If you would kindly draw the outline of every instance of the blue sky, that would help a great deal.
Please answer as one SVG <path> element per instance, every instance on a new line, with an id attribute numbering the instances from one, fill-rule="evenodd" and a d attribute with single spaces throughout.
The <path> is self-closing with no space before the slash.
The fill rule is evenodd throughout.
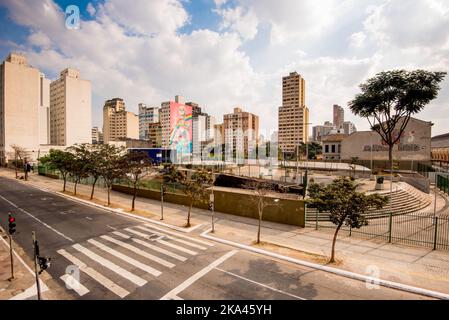
<path id="1" fill-rule="evenodd" d="M 99 1 L 79 0 L 0 0 L 0 55 L 3 59 L 11 50 L 23 51 L 31 64 L 53 79 L 67 66 L 78 68 L 82 77 L 92 81 L 93 105 L 93 124 L 102 127 L 101 110 L 105 100 L 118 96 L 124 99 L 129 110 L 136 112 L 140 102 L 156 106 L 178 94 L 184 95 L 187 100 L 197 102 L 221 122 L 223 114 L 239 106 L 260 116 L 262 131 L 266 130 L 266 137 L 277 127 L 277 111 L 281 101 L 281 77 L 295 70 L 305 78 L 307 87 L 306 102 L 311 112 L 311 122 L 316 125 L 332 119 L 332 104 L 341 104 L 344 108 L 359 90 L 357 85 L 381 71 L 401 68 L 449 71 L 449 0 L 300 0 L 103 0 Z M 418 117 L 435 123 L 434 134 L 447 133 L 446 124 L 449 120 L 449 79 L 445 79 L 438 99 L 432 102 Z M 81 29 L 69 31 L 65 26 L 65 8 L 69 5 L 78 5 L 81 15 Z M 346 107 L 346 118 L 354 122 L 359 129 L 368 129 L 367 121 L 351 114 Z"/>

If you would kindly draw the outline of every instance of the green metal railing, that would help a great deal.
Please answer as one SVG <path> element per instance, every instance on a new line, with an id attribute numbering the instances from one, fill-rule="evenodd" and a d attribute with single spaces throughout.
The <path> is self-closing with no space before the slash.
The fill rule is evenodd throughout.
<path id="1" fill-rule="evenodd" d="M 358 229 L 351 228 L 346 226 L 342 227 L 340 232 L 340 236 L 358 237 L 361 238 L 382 241 L 388 243 L 394 243 L 428 247 L 434 250 L 449 250 L 449 215 L 439 216 L 433 214 L 421 213 L 415 213 L 403 215 L 390 215 L 380 218 L 370 219 L 368 225 Z M 337 227 L 330 221 L 320 221 L 309 221 L 306 226 L 315 228 L 317 230 L 326 230 L 334 232 Z"/>

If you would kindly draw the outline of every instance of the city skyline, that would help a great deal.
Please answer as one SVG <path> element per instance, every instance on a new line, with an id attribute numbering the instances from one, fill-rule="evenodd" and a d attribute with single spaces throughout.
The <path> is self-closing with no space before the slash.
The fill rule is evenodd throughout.
<path id="1" fill-rule="evenodd" d="M 327 111 L 334 103 L 345 107 L 358 91 L 359 84 L 380 71 L 401 68 L 411 69 L 418 68 L 448 70 L 449 62 L 445 57 L 448 47 L 448 6 L 441 1 L 392 2 L 382 1 L 370 1 L 370 6 L 350 2 L 340 5 L 335 1 L 328 1 L 319 7 L 309 2 L 284 1 L 274 9 L 271 3 L 264 1 L 214 1 L 205 2 L 153 1 L 146 7 L 139 0 L 130 8 L 122 8 L 120 3 L 113 0 L 102 3 L 83 1 L 76 2 L 81 12 L 81 29 L 71 31 L 64 26 L 66 1 L 47 1 L 25 4 L 4 0 L 0 6 L 2 29 L 9 31 L 1 35 L 0 53 L 4 59 L 9 51 L 23 51 L 31 63 L 50 78 L 56 79 L 60 71 L 68 67 L 78 68 L 86 78 L 92 80 L 93 98 L 93 126 L 102 127 L 101 112 L 104 101 L 119 96 L 126 100 L 129 110 L 137 114 L 139 103 L 157 106 L 168 98 L 178 94 L 188 97 L 205 107 L 204 111 L 218 118 L 238 105 L 260 116 L 262 130 L 276 130 L 277 109 L 281 104 L 281 77 L 295 70 L 307 80 L 309 93 L 306 103 L 310 109 L 310 121 L 314 126 L 328 120 Z M 431 103 L 418 117 L 435 123 L 433 135 L 446 133 L 444 123 L 449 117 L 449 82 L 445 79 L 438 99 Z M 345 116 L 361 130 L 369 129 L 366 121 L 347 112 Z M 305 21 L 299 22 L 292 17 L 292 13 L 303 9 L 310 13 Z M 396 17 L 405 6 L 408 10 L 407 23 L 397 24 Z M 414 23 L 424 11 L 432 22 L 426 25 Z M 401 25 L 420 25 L 413 33 L 404 29 Z M 157 10 L 165 12 L 156 19 L 146 19 Z M 340 24 L 338 17 L 349 17 L 348 24 Z M 169 15 L 171 23 L 163 23 L 165 15 Z M 117 53 L 112 56 L 104 53 L 112 50 Z"/>

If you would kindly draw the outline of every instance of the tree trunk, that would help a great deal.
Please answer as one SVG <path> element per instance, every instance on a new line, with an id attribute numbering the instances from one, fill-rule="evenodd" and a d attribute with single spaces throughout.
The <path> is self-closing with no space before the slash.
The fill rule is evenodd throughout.
<path id="1" fill-rule="evenodd" d="M 74 189 L 74 193 L 75 197 L 77 194 L 77 185 L 78 183 L 76 179 L 75 181 Z"/>
<path id="2" fill-rule="evenodd" d="M 98 179 L 99 178 L 95 178 L 92 186 L 91 196 L 90 198 L 92 201 L 94 194 L 95 186 Z"/>
<path id="3" fill-rule="evenodd" d="M 255 243 L 260 244 L 261 227 L 261 224 L 263 216 L 263 208 L 261 204 L 259 202 L 258 206 L 259 216 L 258 226 L 257 241 L 257 242 Z"/>
<path id="4" fill-rule="evenodd" d="M 337 228 L 334 235 L 333 240 L 331 253 L 331 257 L 329 261 L 329 263 L 334 263 L 335 261 L 335 247 L 338 234 L 339 231 L 342 226 L 343 223 L 340 223 Z"/>
<path id="5" fill-rule="evenodd" d="M 63 182 L 64 180 L 63 187 L 63 192 L 67 191 L 66 190 L 66 180 L 67 180 L 66 176 L 63 176 Z"/>
<path id="6" fill-rule="evenodd" d="M 110 188 L 108 185 L 107 190 L 108 202 L 108 206 L 110 206 Z"/>
<path id="7" fill-rule="evenodd" d="M 186 228 L 187 226 L 187 228 L 191 226 L 190 221 L 191 211 L 193 204 L 193 200 L 191 200 L 190 203 L 188 212 L 187 221 Z"/>
<path id="8" fill-rule="evenodd" d="M 134 189 L 132 203 L 132 210 L 130 211 L 134 211 L 135 209 L 135 201 L 137 194 L 137 187 L 138 186 L 134 185 Z"/>

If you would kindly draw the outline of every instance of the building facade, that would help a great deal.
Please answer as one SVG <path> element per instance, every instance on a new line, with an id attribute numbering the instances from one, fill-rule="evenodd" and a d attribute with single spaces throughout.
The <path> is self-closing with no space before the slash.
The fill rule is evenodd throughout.
<path id="1" fill-rule="evenodd" d="M 224 114 L 224 137 L 227 157 L 242 159 L 247 158 L 250 153 L 254 151 L 258 142 L 259 132 L 259 118 L 258 116 L 248 112 L 244 112 L 241 108 L 234 108 L 234 112 L 231 114 Z"/>
<path id="2" fill-rule="evenodd" d="M 104 143 L 108 143 L 112 141 L 119 141 L 123 139 L 139 139 L 139 117 L 131 112 L 126 111 L 125 102 L 120 98 L 115 98 L 105 102 L 103 110 L 103 129 Z"/>
<path id="3" fill-rule="evenodd" d="M 60 73 L 60 78 L 52 82 L 50 86 L 50 112 L 51 134 L 51 145 L 70 146 L 75 144 L 90 143 L 91 141 L 92 118 L 91 99 L 91 81 L 80 79 L 80 73 L 77 69 L 67 68 Z"/>
<path id="4" fill-rule="evenodd" d="M 312 137 L 313 141 L 318 142 L 320 142 L 322 138 L 323 137 L 329 135 L 335 128 L 333 124 L 327 121 L 322 125 L 314 126 L 312 130 Z"/>
<path id="5" fill-rule="evenodd" d="M 331 134 L 326 136 L 322 137 L 323 155 L 323 160 L 335 160 L 339 161 L 341 159 L 342 145 L 342 141 L 348 136 L 344 134 Z"/>
<path id="6" fill-rule="evenodd" d="M 14 159 L 14 152 L 11 146 L 17 145 L 26 149 L 30 154 L 30 160 L 35 160 L 38 156 L 40 144 L 49 144 L 49 126 L 48 122 L 49 116 L 49 80 L 37 69 L 29 65 L 25 56 L 21 54 L 11 53 L 0 66 L 0 164 L 4 165 L 10 160 Z"/>
<path id="7" fill-rule="evenodd" d="M 345 121 L 342 126 L 341 129 L 342 133 L 349 135 L 355 132 L 357 132 L 357 128 L 356 127 L 353 123 L 349 121 Z"/>
<path id="8" fill-rule="evenodd" d="M 399 162 L 403 163 L 405 168 L 410 168 L 409 162 L 427 162 L 431 160 L 431 137 L 432 123 L 420 120 L 415 118 L 411 118 L 398 142 L 394 147 L 393 152 L 393 160 Z M 383 141 L 378 133 L 373 131 L 360 131 L 350 135 L 342 141 L 342 149 L 341 156 L 342 160 L 348 161 L 355 158 L 368 164 L 371 161 L 376 162 L 375 165 L 379 167 L 388 167 L 388 147 Z M 392 134 L 397 134 L 402 122 L 401 120 L 397 127 L 398 129 Z"/>
<path id="9" fill-rule="evenodd" d="M 150 123 L 148 126 L 148 136 L 151 148 L 161 148 L 162 146 L 162 127 L 159 121 L 155 123 Z"/>
<path id="10" fill-rule="evenodd" d="M 103 144 L 104 142 L 103 133 L 100 131 L 99 131 L 98 127 L 93 127 L 92 130 L 92 144 Z"/>
<path id="11" fill-rule="evenodd" d="M 309 127 L 309 110 L 306 106 L 306 89 L 305 80 L 298 73 L 294 72 L 283 78 L 282 105 L 279 109 L 278 121 L 279 145 L 284 154 L 294 154 L 301 143 L 308 143 Z"/>
<path id="12" fill-rule="evenodd" d="M 436 136 L 431 139 L 431 153 L 432 161 L 436 162 L 438 164 L 442 164 L 444 163 L 446 167 L 448 163 L 449 165 L 449 134 L 444 134 L 442 135 Z"/>
<path id="13" fill-rule="evenodd" d="M 149 140 L 149 125 L 155 123 L 159 122 L 159 108 L 155 107 L 149 107 L 143 103 L 139 104 L 139 139 L 144 140 Z"/>

